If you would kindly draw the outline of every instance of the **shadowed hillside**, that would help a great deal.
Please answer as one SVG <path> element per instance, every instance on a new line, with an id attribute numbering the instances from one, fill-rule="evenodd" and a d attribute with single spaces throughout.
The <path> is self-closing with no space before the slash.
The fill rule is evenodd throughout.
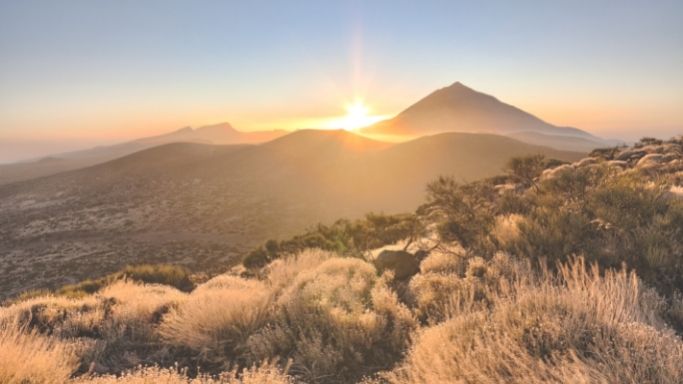
<path id="1" fill-rule="evenodd" d="M 423 199 L 425 183 L 440 175 L 450 175 L 460 180 L 473 180 L 497 174 L 510 157 L 536 153 L 563 160 L 574 160 L 581 155 L 526 144 L 501 136 L 451 133 L 433 136 L 391 146 L 343 131 L 300 131 L 259 146 L 216 146 L 200 144 L 171 144 L 157 147 L 86 169 L 0 187 L 0 272 L 9 278 L 2 280 L 3 295 L 9 296 L 27 288 L 50 287 L 111 272 L 128 263 L 155 262 L 181 263 L 196 269 L 208 269 L 229 264 L 266 239 L 291 235 L 319 222 L 329 222 L 341 217 L 355 218 L 369 211 L 402 212 L 413 210 Z"/>

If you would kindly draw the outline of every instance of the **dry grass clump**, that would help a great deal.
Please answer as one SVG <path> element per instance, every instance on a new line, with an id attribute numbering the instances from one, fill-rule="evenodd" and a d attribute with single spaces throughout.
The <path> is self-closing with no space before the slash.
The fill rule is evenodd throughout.
<path id="1" fill-rule="evenodd" d="M 72 347 L 57 339 L 42 336 L 34 332 L 22 332 L 14 328 L 3 326 L 0 329 L 0 383 L 7 384 L 64 384 L 79 365 Z"/>
<path id="2" fill-rule="evenodd" d="M 332 258 L 312 269 L 301 272 L 284 291 L 278 300 L 279 311 L 276 321 L 249 339 L 249 347 L 255 359 L 269 359 L 277 357 L 290 357 L 292 361 L 291 372 L 309 382 L 350 382 L 366 373 L 386 368 L 399 358 L 409 339 L 409 334 L 416 324 L 412 315 L 387 285 L 388 276 L 380 278 L 372 265 L 359 259 L 343 258 Z"/>
<path id="3" fill-rule="evenodd" d="M 292 283 L 295 277 L 302 272 L 315 268 L 328 259 L 335 257 L 334 253 L 318 249 L 308 249 L 289 257 L 277 259 L 272 262 L 264 268 L 264 273 L 268 282 L 275 291 L 280 291 Z"/>
<path id="4" fill-rule="evenodd" d="M 112 333 L 106 336 L 111 339 L 120 337 L 125 333 L 129 339 L 138 340 L 147 340 L 154 337 L 154 327 L 159 321 L 163 314 L 186 300 L 188 295 L 168 286 L 153 284 L 141 284 L 128 281 L 118 281 L 102 290 L 99 295 L 106 300 L 110 300 L 113 304 L 109 310 L 106 332 Z"/>
<path id="5" fill-rule="evenodd" d="M 467 259 L 464 250 L 458 249 L 451 249 L 455 247 L 442 247 L 431 252 L 420 264 L 420 271 L 422 274 L 433 273 L 450 274 L 463 275 L 467 267 Z"/>
<path id="6" fill-rule="evenodd" d="M 120 376 L 107 375 L 109 376 L 90 377 L 84 378 L 74 381 L 74 384 L 293 384 L 292 379 L 276 366 L 271 364 L 264 364 L 245 369 L 241 371 L 235 370 L 228 371 L 216 376 L 206 375 L 201 374 L 191 378 L 187 376 L 186 370 L 175 368 L 143 367 L 133 371 L 127 372 Z"/>
<path id="7" fill-rule="evenodd" d="M 97 313 L 98 301 L 94 296 L 81 299 L 75 299 L 48 294 L 35 297 L 22 301 L 18 301 L 6 307 L 0 307 L 0 326 L 6 326 L 39 331 L 43 333 L 73 336 L 80 330 L 79 326 L 72 321 L 75 318 L 87 315 L 93 317 L 94 321 L 101 321 L 101 313 Z"/>
<path id="8" fill-rule="evenodd" d="M 75 338 L 83 340 L 84 347 L 79 351 L 80 371 L 94 369 L 99 372 L 116 372 L 144 363 L 153 363 L 167 359 L 165 351 L 154 346 L 158 341 L 156 327 L 163 315 L 173 306 L 184 300 L 185 294 L 172 287 L 160 285 L 149 285 L 120 280 L 101 290 L 98 294 L 85 296 L 78 299 L 52 295 L 37 297 L 0 309 L 0 324 L 16 330 L 24 329 L 58 337 L 66 341 Z"/>
<path id="9" fill-rule="evenodd" d="M 501 215 L 497 216 L 491 234 L 500 246 L 505 249 L 515 243 L 519 238 L 521 234 L 520 225 L 524 220 L 524 216 L 519 214 L 510 214 L 508 215 Z"/>
<path id="10" fill-rule="evenodd" d="M 159 328 L 159 332 L 164 340 L 171 344 L 191 348 L 204 362 L 222 365 L 226 365 L 244 353 L 244 344 L 249 336 L 264 325 L 269 320 L 272 309 L 272 294 L 268 286 L 261 281 L 243 279 L 238 277 L 225 275 L 211 280 L 191 293 L 184 302 L 165 316 Z"/>
<path id="11" fill-rule="evenodd" d="M 515 283 L 514 294 L 498 298 L 491 308 L 457 313 L 443 323 L 420 331 L 404 365 L 385 376 L 392 383 L 467 383 L 490 382 L 523 383 L 564 383 L 568 382 L 603 383 L 680 383 L 683 378 L 683 342 L 662 322 L 663 303 L 652 290 L 642 288 L 634 273 L 607 271 L 603 278 L 596 267 L 587 268 L 581 259 L 561 267 L 558 278 L 549 273 L 535 281 Z"/>
<path id="12" fill-rule="evenodd" d="M 484 308 L 488 306 L 499 297 L 508 294 L 512 283 L 528 272 L 528 266 L 517 263 L 513 263 L 507 255 L 500 253 L 495 255 L 492 259 L 487 261 L 480 257 L 444 252 L 431 255 L 423 261 L 428 265 L 421 266 L 422 272 L 412 278 L 409 284 L 409 293 L 410 301 L 418 318 L 428 323 L 435 324 L 444 320 L 454 312 L 469 311 L 479 308 Z"/>

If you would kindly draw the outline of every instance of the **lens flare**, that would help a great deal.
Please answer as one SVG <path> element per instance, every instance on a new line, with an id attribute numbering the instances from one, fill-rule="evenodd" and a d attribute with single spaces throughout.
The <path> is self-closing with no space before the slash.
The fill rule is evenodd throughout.
<path id="1" fill-rule="evenodd" d="M 365 127 L 374 123 L 377 121 L 377 116 L 370 116 L 370 109 L 364 104 L 362 100 L 357 100 L 348 104 L 345 109 L 347 113 L 341 122 L 341 124 L 344 129 L 353 130 Z"/>

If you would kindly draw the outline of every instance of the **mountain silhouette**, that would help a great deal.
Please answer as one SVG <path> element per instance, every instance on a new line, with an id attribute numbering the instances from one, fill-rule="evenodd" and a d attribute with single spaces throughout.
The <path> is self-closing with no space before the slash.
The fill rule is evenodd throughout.
<path id="1" fill-rule="evenodd" d="M 491 133 L 509 135 L 527 132 L 545 134 L 543 144 L 568 150 L 585 150 L 595 144 L 591 149 L 607 143 L 603 140 L 577 128 L 554 126 L 518 108 L 503 102 L 492 96 L 479 92 L 461 83 L 457 82 L 449 86 L 435 91 L 404 110 L 395 117 L 363 129 L 364 134 L 394 139 L 393 140 L 445 132 Z M 563 144 L 563 139 L 568 137 L 583 139 L 582 145 L 576 145 L 570 140 Z M 518 137 L 525 142 L 528 135 Z"/>

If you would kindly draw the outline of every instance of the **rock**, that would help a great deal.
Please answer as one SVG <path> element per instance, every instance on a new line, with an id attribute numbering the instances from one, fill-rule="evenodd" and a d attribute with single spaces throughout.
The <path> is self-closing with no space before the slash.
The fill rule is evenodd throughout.
<path id="1" fill-rule="evenodd" d="M 680 155 L 673 153 L 667 153 L 663 155 L 662 159 L 662 163 L 668 163 L 677 160 L 680 156 Z"/>
<path id="2" fill-rule="evenodd" d="M 628 168 L 629 165 L 628 162 L 621 160 L 612 160 L 607 162 L 607 165 L 611 167 L 618 167 L 623 169 Z"/>
<path id="3" fill-rule="evenodd" d="M 647 154 L 660 153 L 660 154 L 664 152 L 665 151 L 665 147 L 661 144 L 652 144 L 638 148 L 641 150 L 647 153 Z"/>
<path id="4" fill-rule="evenodd" d="M 506 192 L 512 192 L 516 190 L 517 189 L 517 185 L 512 183 L 509 183 L 505 184 L 499 184 L 494 186 L 494 188 L 499 194 L 503 194 Z"/>
<path id="5" fill-rule="evenodd" d="M 654 154 L 649 154 L 643 157 L 637 162 L 636 167 L 641 168 L 647 168 L 651 167 L 656 166 L 662 163 L 664 156 L 661 154 L 652 153 Z"/>
<path id="6" fill-rule="evenodd" d="M 419 251 L 414 254 L 406 251 L 383 250 L 373 262 L 374 265 L 378 272 L 381 273 L 387 270 L 393 270 L 395 278 L 403 280 L 411 277 L 419 272 L 420 262 L 429 254 L 425 251 Z"/>
<path id="7" fill-rule="evenodd" d="M 565 171 L 573 169 L 573 165 L 566 164 L 553 168 L 544 170 L 541 176 L 541 180 L 547 180 L 552 179 L 556 177 L 561 173 Z"/>
<path id="8" fill-rule="evenodd" d="M 598 163 L 598 159 L 593 157 L 588 157 L 573 163 L 574 167 L 581 167 L 596 164 Z"/>
<path id="9" fill-rule="evenodd" d="M 643 156 L 647 155 L 647 152 L 641 149 L 638 149 L 635 148 L 631 149 L 627 149 L 621 152 L 617 155 L 616 160 L 628 161 L 642 158 Z"/>

